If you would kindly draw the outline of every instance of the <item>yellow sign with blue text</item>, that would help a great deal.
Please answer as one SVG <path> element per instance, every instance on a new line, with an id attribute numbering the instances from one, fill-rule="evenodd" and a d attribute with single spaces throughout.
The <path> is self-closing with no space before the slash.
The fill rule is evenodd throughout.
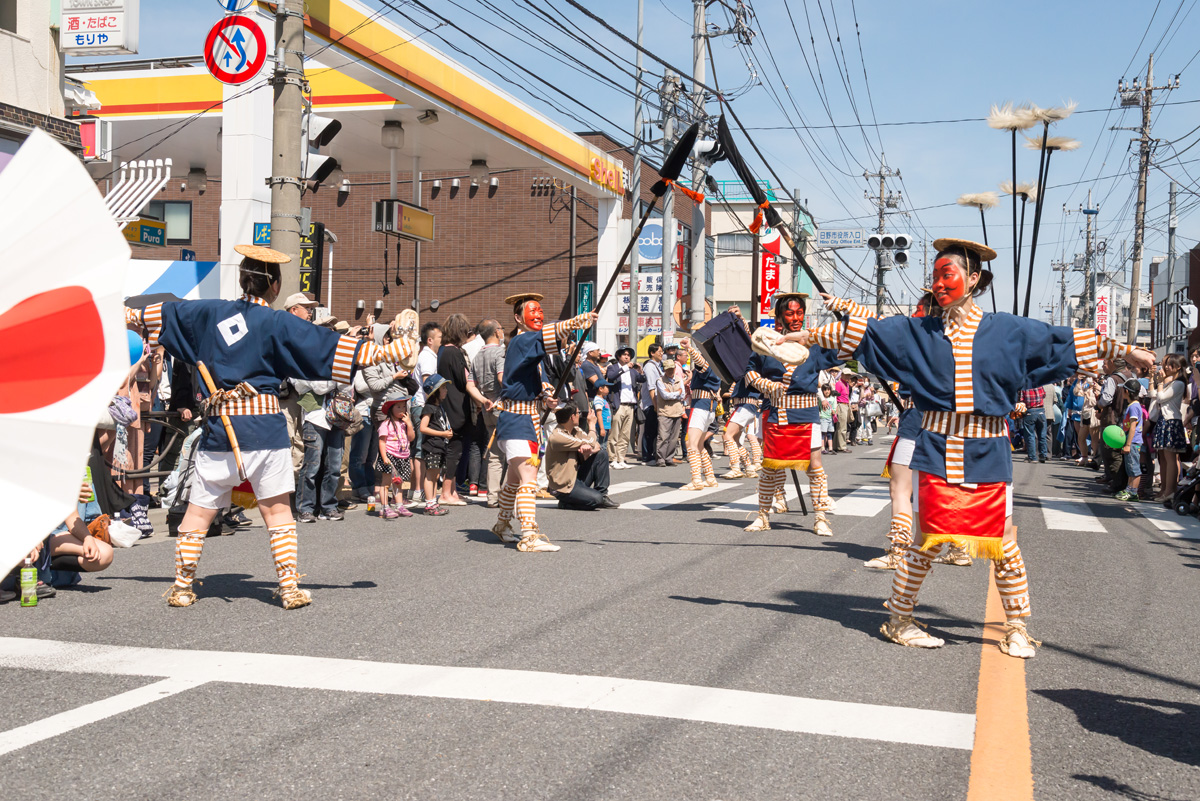
<path id="1" fill-rule="evenodd" d="M 123 230 L 124 236 L 130 243 L 162 247 L 166 247 L 166 222 L 144 218 L 140 218 L 129 223 Z"/>

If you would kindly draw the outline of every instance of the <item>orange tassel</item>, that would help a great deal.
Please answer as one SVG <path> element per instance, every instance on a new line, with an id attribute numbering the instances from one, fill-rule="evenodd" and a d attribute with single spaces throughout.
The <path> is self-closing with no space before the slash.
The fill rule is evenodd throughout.
<path id="1" fill-rule="evenodd" d="M 761 227 L 764 221 L 764 217 L 763 210 L 769 207 L 769 201 L 765 201 L 759 205 L 755 218 L 749 227 L 750 232 L 753 234 L 757 234 Z"/>
<path id="2" fill-rule="evenodd" d="M 691 199 L 699 205 L 703 204 L 705 200 L 705 196 L 701 193 L 686 187 L 673 180 L 668 179 L 664 179 L 666 184 L 678 188 L 683 194 Z"/>

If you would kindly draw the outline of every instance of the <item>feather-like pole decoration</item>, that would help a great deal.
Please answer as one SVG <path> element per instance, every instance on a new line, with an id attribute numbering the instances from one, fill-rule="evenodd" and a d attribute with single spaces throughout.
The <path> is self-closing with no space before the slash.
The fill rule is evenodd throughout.
<path id="1" fill-rule="evenodd" d="M 1047 186 L 1051 156 L 1056 151 L 1071 151 L 1080 148 L 1080 141 L 1066 137 L 1047 137 L 1048 128 L 1051 121 L 1055 121 L 1046 116 L 1052 112 L 1059 113 L 1057 119 L 1063 119 L 1074 110 L 1076 104 L 1070 103 L 1066 108 L 1048 110 L 1043 114 L 1044 122 L 1043 136 L 1039 139 L 1029 138 L 1032 143 L 1032 147 L 1041 151 L 1041 159 L 1045 165 L 1039 167 L 1039 178 L 1036 197 L 1040 200 L 1036 205 L 1031 242 L 1031 248 L 1024 306 L 1024 316 L 1028 317 L 1032 288 L 1032 274 L 1044 204 L 1044 199 Z"/>
<path id="2" fill-rule="evenodd" d="M 1012 181 L 1005 180 L 1000 183 L 1000 188 L 1003 193 L 1014 197 L 1014 201 L 1019 197 L 1022 202 L 1018 232 L 1016 237 L 1015 254 L 1015 260 L 1019 262 L 1022 249 L 1026 207 L 1029 202 L 1037 202 L 1037 187 L 1035 182 L 1022 182 L 1014 185 Z"/>
<path id="3" fill-rule="evenodd" d="M 1006 130 L 1011 132 L 1012 182 L 1016 184 L 1016 138 L 1018 130 L 1025 130 L 1035 125 L 1040 120 L 1035 112 L 1041 110 L 1031 104 L 1016 106 L 1010 101 L 1000 105 L 992 104 L 987 120 L 990 127 L 999 130 Z M 1014 194 L 1012 200 L 1014 292 L 1013 313 L 1017 312 L 1017 296 L 1019 281 L 1020 260 L 1017 248 L 1018 244 L 1017 233 L 1017 200 Z M 993 285 L 993 306 L 994 304 L 994 283 Z"/>
<path id="4" fill-rule="evenodd" d="M 988 237 L 984 212 L 998 205 L 1000 197 L 994 192 L 988 191 L 977 193 L 965 193 L 957 198 L 956 203 L 961 206 L 977 208 L 979 210 L 983 232 L 983 244 L 988 245 Z M 993 287 L 992 297 L 993 312 L 996 312 L 995 295 Z"/>
<path id="5" fill-rule="evenodd" d="M 962 194 L 956 201 L 957 205 L 977 207 L 982 210 L 994 208 L 999 202 L 999 197 L 995 192 L 987 191 L 987 192 Z"/>
<path id="6" fill-rule="evenodd" d="M 1067 101 L 1064 105 L 1055 107 L 1049 107 L 1044 109 L 1033 106 L 1030 109 L 1035 122 L 1042 122 L 1047 125 L 1067 119 L 1075 110 L 1078 104 L 1074 101 Z"/>

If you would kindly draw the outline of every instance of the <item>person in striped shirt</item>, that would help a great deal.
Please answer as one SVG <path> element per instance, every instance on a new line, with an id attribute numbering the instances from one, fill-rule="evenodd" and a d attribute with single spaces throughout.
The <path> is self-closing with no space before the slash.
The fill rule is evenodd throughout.
<path id="1" fill-rule="evenodd" d="M 1027 574 L 1011 519 L 1012 460 L 1004 423 L 1019 389 L 1065 379 L 1077 372 L 1098 374 L 1104 359 L 1120 355 L 1137 367 L 1150 367 L 1154 354 L 1098 335 L 1094 330 L 1052 326 L 1039 321 L 1007 314 L 985 313 L 973 300 L 987 288 L 993 275 L 981 265 L 997 256 L 990 247 L 966 240 L 938 239 L 931 286 L 937 306 L 927 318 L 892 317 L 877 320 L 854 314 L 849 301 L 825 295 L 826 306 L 836 312 L 851 311 L 843 321 L 785 336 L 785 340 L 834 348 L 845 358 L 856 358 L 869 372 L 907 387 L 922 418 L 911 463 L 914 473 L 914 508 L 918 523 L 913 543 L 895 572 L 891 595 L 885 606 L 892 613 L 880 630 L 887 639 L 906 646 L 936 648 L 945 641 L 922 630 L 913 617 L 918 591 L 934 559 L 946 543 L 958 544 L 974 555 L 992 559 L 1007 623 L 1000 649 L 1011 657 L 1032 658 L 1037 643 L 1027 631 L 1030 603 Z"/>
<path id="2" fill-rule="evenodd" d="M 311 593 L 298 587 L 298 542 L 289 497 L 295 488 L 287 427 L 277 396 L 284 379 L 351 381 L 357 368 L 412 357 L 415 343 L 402 335 L 385 346 L 318 326 L 270 306 L 280 290 L 280 265 L 291 260 L 286 254 L 264 247 L 240 244 L 234 248 L 242 257 L 239 279 L 244 295 L 235 300 L 199 300 L 158 303 L 142 309 L 126 309 L 126 321 L 146 331 L 152 348 L 163 345 L 171 356 L 189 364 L 204 362 L 218 391 L 205 401 L 209 412 L 199 441 L 188 509 L 180 523 L 175 555 L 175 581 L 168 593 L 168 605 L 186 608 L 197 601 L 193 585 L 205 535 L 218 510 L 229 504 L 232 491 L 241 485 L 237 455 L 221 421 L 221 414 L 229 418 L 246 475 L 270 534 L 270 544 L 279 583 L 278 593 L 286 610 L 311 604 Z"/>

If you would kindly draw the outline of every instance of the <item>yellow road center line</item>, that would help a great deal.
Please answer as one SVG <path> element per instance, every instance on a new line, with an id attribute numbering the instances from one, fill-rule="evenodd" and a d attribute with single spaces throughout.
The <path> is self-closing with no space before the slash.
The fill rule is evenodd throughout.
<path id="1" fill-rule="evenodd" d="M 971 759 L 967 801 L 1032 801 L 1034 797 L 1027 697 L 1024 660 L 1011 657 L 1001 652 L 997 646 L 1004 636 L 1005 617 L 994 573 L 989 570 L 989 583 L 977 697 L 975 740 Z"/>

